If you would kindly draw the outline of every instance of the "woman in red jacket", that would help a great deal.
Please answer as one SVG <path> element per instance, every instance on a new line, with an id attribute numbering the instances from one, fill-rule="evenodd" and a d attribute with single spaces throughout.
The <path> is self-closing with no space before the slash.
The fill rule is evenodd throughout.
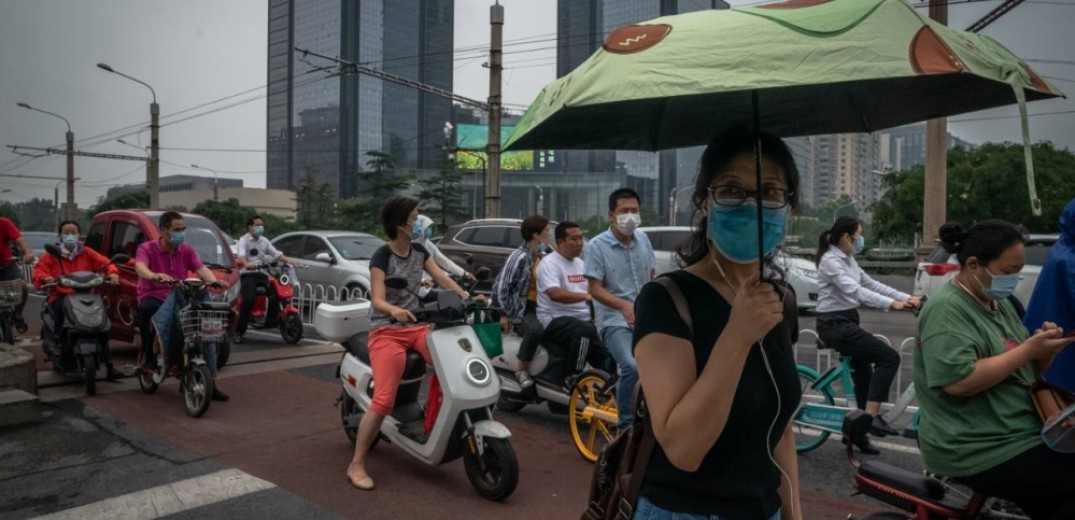
<path id="1" fill-rule="evenodd" d="M 40 257 L 32 272 L 32 283 L 38 288 L 57 281 L 61 274 L 82 271 L 96 272 L 104 268 L 110 284 L 118 284 L 118 269 L 105 257 L 79 242 L 81 230 L 79 224 L 73 221 L 64 221 L 58 229 L 61 240 L 61 256 L 45 254 Z M 54 324 L 52 331 L 61 331 L 64 317 L 62 306 L 62 296 L 75 293 L 73 289 L 62 287 L 55 285 L 48 289 L 48 305 Z M 58 362 L 60 352 L 58 342 L 46 329 L 43 347 L 47 356 L 54 364 Z M 105 348 L 102 352 L 107 369 L 107 380 L 112 381 L 123 376 L 115 370 L 111 361 L 109 349 Z"/>

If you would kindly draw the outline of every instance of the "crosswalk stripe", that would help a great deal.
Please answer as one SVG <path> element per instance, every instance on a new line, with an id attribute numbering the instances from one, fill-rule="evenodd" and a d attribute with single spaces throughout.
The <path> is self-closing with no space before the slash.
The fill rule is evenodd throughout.
<path id="1" fill-rule="evenodd" d="M 212 504 L 256 492 L 276 488 L 273 484 L 236 469 L 227 469 L 221 471 L 127 494 L 42 516 L 36 518 L 51 520 L 85 520 L 89 519 L 130 520 L 161 517 Z"/>

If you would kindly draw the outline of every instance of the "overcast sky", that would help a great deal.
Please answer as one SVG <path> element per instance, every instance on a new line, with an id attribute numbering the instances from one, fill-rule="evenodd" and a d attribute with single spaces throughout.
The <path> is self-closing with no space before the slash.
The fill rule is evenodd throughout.
<path id="1" fill-rule="evenodd" d="M 104 136 L 75 146 L 81 150 L 139 156 L 140 150 L 114 142 L 117 136 L 137 145 L 149 145 L 148 129 L 137 126 L 148 121 L 150 93 L 145 87 L 95 67 L 99 61 L 154 86 L 161 109 L 161 174 L 212 174 L 190 168 L 191 163 L 218 170 L 221 177 L 243 178 L 248 186 L 265 187 L 265 110 L 267 1 L 259 0 L 0 0 L 0 146 L 0 173 L 62 178 L 66 173 L 62 156 L 29 160 L 10 153 L 6 145 L 61 146 L 66 125 L 57 118 L 15 107 L 18 101 L 62 115 L 70 121 L 78 141 Z M 1027 0 L 984 31 L 1025 59 L 1069 61 L 1069 64 L 1030 63 L 1064 91 L 1075 95 L 1075 65 L 1070 64 L 1075 46 L 1075 0 Z M 555 75 L 556 0 L 502 0 L 505 10 L 504 100 L 508 104 L 527 105 Z M 473 49 L 489 44 L 489 0 L 455 0 L 455 92 L 482 100 L 488 96 L 488 71 L 480 65 L 488 58 Z M 76 200 L 81 208 L 93 203 L 112 185 L 144 181 L 143 163 L 79 157 L 76 161 Z M 1016 108 L 1011 107 L 956 117 L 975 121 L 951 124 L 950 132 L 972 142 L 1021 140 Z M 1047 139 L 1075 151 L 1075 100 L 1050 100 L 1029 104 L 1030 114 L 1069 111 L 1073 113 L 1031 117 L 1031 136 L 1035 141 Z M 57 181 L 0 177 L 0 200 L 20 201 L 35 197 L 51 198 Z M 949 24 L 962 29 L 999 4 L 999 0 L 951 4 Z M 220 111 L 186 120 L 182 119 L 214 109 Z M 758 2 L 751 0 L 731 1 L 733 5 Z M 108 133 L 128 126 L 125 132 Z"/>

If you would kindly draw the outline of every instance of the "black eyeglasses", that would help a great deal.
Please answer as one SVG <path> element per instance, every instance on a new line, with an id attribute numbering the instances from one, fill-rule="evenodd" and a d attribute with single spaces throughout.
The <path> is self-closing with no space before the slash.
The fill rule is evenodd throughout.
<path id="1" fill-rule="evenodd" d="M 749 191 L 735 185 L 720 185 L 707 188 L 709 198 L 719 206 L 732 207 L 739 207 L 748 200 L 756 200 L 760 192 L 755 191 Z M 794 192 L 785 189 L 768 187 L 763 187 L 760 194 L 763 208 L 778 209 L 785 207 L 789 204 Z"/>

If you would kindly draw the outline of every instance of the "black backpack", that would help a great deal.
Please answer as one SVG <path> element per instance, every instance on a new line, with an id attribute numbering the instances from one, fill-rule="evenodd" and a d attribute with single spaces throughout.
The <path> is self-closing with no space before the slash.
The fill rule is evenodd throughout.
<path id="1" fill-rule="evenodd" d="M 628 520 L 632 518 L 645 471 L 652 454 L 656 441 L 648 415 L 640 384 L 635 391 L 633 424 L 623 431 L 603 448 L 595 464 L 590 486 L 589 501 L 587 508 L 581 516 L 581 520 Z M 670 295 L 681 318 L 692 332 L 692 322 L 687 302 L 677 283 L 665 276 L 654 280 L 663 286 Z"/>

